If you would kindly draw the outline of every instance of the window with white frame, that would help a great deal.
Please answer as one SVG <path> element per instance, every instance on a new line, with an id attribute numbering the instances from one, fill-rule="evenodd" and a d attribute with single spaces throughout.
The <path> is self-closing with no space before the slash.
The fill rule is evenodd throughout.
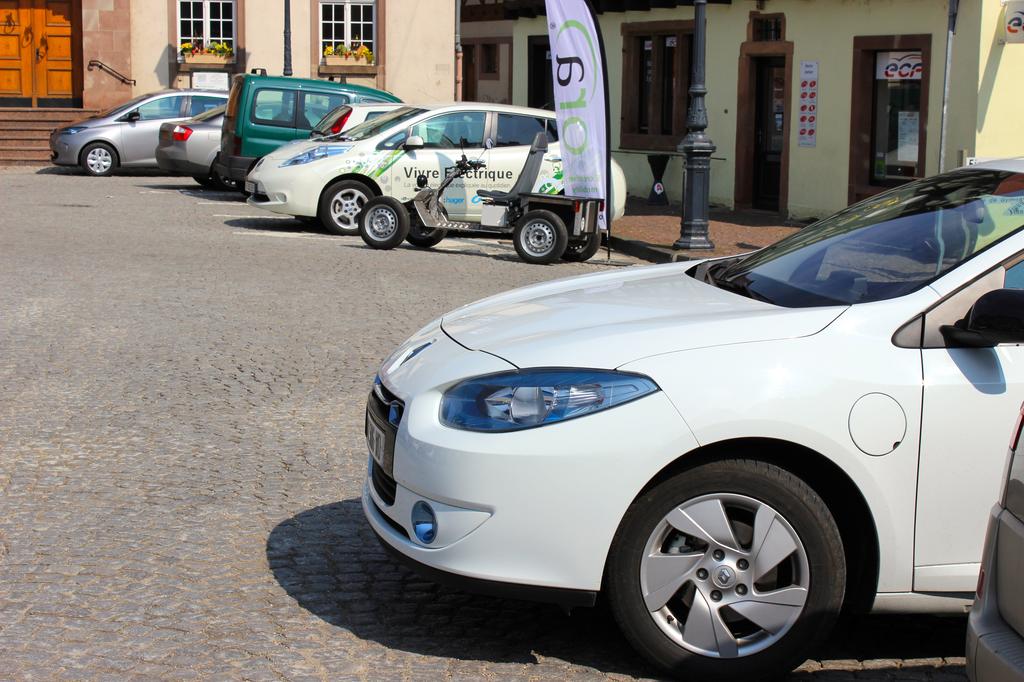
<path id="1" fill-rule="evenodd" d="M 235 47 L 235 11 L 234 0 L 178 0 L 179 22 L 179 45 L 186 42 L 206 47 L 213 43 L 226 43 L 233 51 Z"/>
<path id="2" fill-rule="evenodd" d="M 321 55 L 328 46 L 337 50 L 343 46 L 353 50 L 363 45 L 372 52 L 376 53 L 375 29 L 376 15 L 375 0 L 323 0 L 320 4 L 320 27 Z"/>

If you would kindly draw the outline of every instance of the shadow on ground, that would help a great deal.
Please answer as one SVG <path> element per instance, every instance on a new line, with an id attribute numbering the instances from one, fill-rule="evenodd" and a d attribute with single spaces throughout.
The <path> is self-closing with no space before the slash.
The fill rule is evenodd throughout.
<path id="1" fill-rule="evenodd" d="M 380 546 L 364 519 L 359 499 L 352 499 L 310 509 L 276 525 L 267 539 L 266 554 L 276 581 L 300 606 L 330 624 L 393 649 L 419 654 L 496 662 L 531 663 L 547 656 L 603 672 L 640 676 L 657 675 L 623 640 L 611 616 L 604 608 L 576 610 L 570 617 L 554 606 L 464 594 L 422 579 L 393 561 Z M 850 621 L 839 628 L 819 654 L 822 659 L 879 660 L 881 680 L 888 669 L 900 676 L 912 669 L 899 667 L 898 659 L 937 659 L 963 656 L 965 619 L 877 616 Z M 815 671 L 793 674 L 794 681 L 818 677 Z M 958 673 L 962 668 L 946 666 L 942 673 Z M 920 670 L 936 671 L 926 663 Z"/>

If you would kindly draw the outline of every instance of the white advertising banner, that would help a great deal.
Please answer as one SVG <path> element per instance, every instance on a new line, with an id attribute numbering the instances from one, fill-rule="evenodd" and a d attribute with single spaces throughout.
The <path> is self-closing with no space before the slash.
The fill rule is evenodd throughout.
<path id="1" fill-rule="evenodd" d="M 1005 43 L 1024 43 L 1024 1 L 1020 0 L 1009 0 L 1005 5 L 1004 24 L 1003 39 Z"/>
<path id="2" fill-rule="evenodd" d="M 606 73 L 603 45 L 595 13 L 587 0 L 546 0 L 546 6 L 552 65 L 555 107 L 558 125 L 564 184 L 566 195 L 604 199 L 606 208 L 599 217 L 599 228 L 607 229 L 611 203 L 608 110 Z"/>

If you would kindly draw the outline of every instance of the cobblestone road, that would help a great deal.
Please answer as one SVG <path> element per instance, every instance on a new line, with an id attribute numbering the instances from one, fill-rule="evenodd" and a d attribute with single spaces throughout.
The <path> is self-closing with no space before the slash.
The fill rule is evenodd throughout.
<path id="1" fill-rule="evenodd" d="M 408 334 L 447 309 L 484 295 L 543 279 L 594 271 L 605 265 L 525 266 L 505 244 L 446 241 L 446 253 L 366 250 L 357 239 L 305 233 L 296 221 L 263 217 L 229 195 L 201 192 L 189 181 L 143 176 L 96 179 L 48 171 L 0 170 L 0 611 L 0 679 L 230 678 L 235 679 L 627 679 L 654 675 L 623 642 L 606 612 L 581 610 L 569 618 L 553 607 L 464 595 L 420 580 L 388 560 L 365 527 L 358 502 L 366 460 L 361 429 L 365 396 L 378 361 Z M 961 680 L 964 618 L 868 618 L 847 625 L 794 680 Z M 611 267 L 628 267 L 632 261 L 618 256 Z"/>

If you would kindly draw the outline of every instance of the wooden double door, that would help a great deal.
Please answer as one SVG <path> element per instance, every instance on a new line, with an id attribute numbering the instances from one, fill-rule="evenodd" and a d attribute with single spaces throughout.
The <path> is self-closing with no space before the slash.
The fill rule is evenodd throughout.
<path id="1" fill-rule="evenodd" d="M 0 106 L 17 107 L 54 107 L 79 105 L 80 97 L 78 55 L 80 51 L 80 0 L 0 0 Z"/>

